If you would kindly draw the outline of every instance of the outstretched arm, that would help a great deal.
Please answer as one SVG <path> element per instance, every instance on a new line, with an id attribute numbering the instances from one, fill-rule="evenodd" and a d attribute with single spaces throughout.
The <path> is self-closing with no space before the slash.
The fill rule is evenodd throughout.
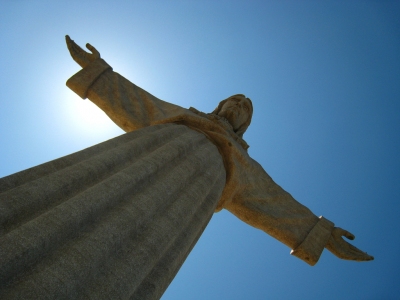
<path id="1" fill-rule="evenodd" d="M 132 83 L 117 73 L 112 71 L 112 69 L 104 60 L 100 58 L 100 53 L 90 44 L 85 45 L 92 53 L 86 52 L 79 46 L 67 35 L 66 38 L 67 47 L 72 57 L 83 69 L 73 76 L 67 82 L 67 86 L 84 99 L 88 98 L 107 114 L 113 122 L 127 132 L 147 126 L 153 125 L 165 119 L 170 118 L 189 113 L 188 110 L 178 106 L 159 99 Z"/>
<path id="2" fill-rule="evenodd" d="M 245 176 L 241 176 L 241 181 L 244 187 L 233 197 L 232 201 L 225 204 L 225 208 L 250 225 L 260 229 L 277 239 L 292 249 L 291 254 L 296 256 L 313 266 L 318 260 L 324 248 L 326 248 L 338 257 L 344 259 L 360 261 L 367 261 L 374 258 L 348 243 L 343 240 L 342 236 L 353 239 L 353 235 L 343 229 L 335 227 L 333 223 L 322 217 L 319 218 L 311 212 L 308 208 L 296 201 L 293 197 L 274 182 L 258 163 L 251 159 L 251 163 L 246 168 Z"/>

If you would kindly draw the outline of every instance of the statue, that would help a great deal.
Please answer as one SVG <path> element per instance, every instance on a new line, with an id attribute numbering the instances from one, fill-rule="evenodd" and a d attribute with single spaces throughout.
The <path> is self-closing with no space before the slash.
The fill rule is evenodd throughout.
<path id="1" fill-rule="evenodd" d="M 67 86 L 83 98 L 88 98 L 104 111 L 113 121 L 127 133 L 86 149 L 0 179 L 0 299 L 159 299 L 196 243 L 215 211 L 225 208 L 243 221 L 267 233 L 292 249 L 292 254 L 311 265 L 316 264 L 324 248 L 343 260 L 368 261 L 374 258 L 344 241 L 342 235 L 351 240 L 355 236 L 322 217 L 318 217 L 275 183 L 259 164 L 248 155 L 243 135 L 250 124 L 253 111 L 252 101 L 240 93 L 222 101 L 212 113 L 204 113 L 192 108 L 187 109 L 158 99 L 113 71 L 95 48 L 86 44 L 91 53 L 85 52 L 66 35 L 67 45 L 72 58 L 83 68 L 67 81 Z"/>
<path id="2" fill-rule="evenodd" d="M 106 113 L 120 128 L 127 132 L 151 125 L 167 123 L 176 123 L 183 124 L 206 135 L 217 146 L 224 159 L 224 163 L 227 173 L 227 182 L 217 210 L 225 208 L 243 221 L 264 231 L 293 249 L 291 253 L 311 265 L 315 265 L 324 247 L 341 259 L 360 261 L 373 261 L 373 257 L 346 242 L 342 237 L 352 240 L 356 237 L 342 228 L 334 227 L 333 223 L 322 217 L 318 218 L 308 209 L 299 203 L 272 180 L 258 163 L 249 157 L 247 153 L 248 144 L 241 138 L 250 124 L 253 110 L 252 101 L 241 94 L 234 95 L 222 101 L 211 114 L 205 114 L 193 108 L 188 110 L 159 99 L 131 83 L 111 69 L 105 61 L 101 59 L 100 54 L 91 44 L 85 45 L 92 53 L 84 52 L 67 34 L 66 41 L 71 57 L 84 69 L 68 80 L 67 85 L 84 99 L 87 97 Z M 235 140 L 235 144 L 221 138 L 214 131 L 217 126 L 218 134 Z"/>

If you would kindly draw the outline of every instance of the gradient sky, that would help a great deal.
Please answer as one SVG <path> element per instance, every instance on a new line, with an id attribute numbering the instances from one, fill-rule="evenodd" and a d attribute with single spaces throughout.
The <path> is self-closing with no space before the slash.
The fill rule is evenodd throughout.
<path id="1" fill-rule="evenodd" d="M 186 107 L 192 106 L 206 112 L 212 111 L 220 100 L 241 92 L 253 100 L 254 110 L 253 121 L 244 137 L 250 146 L 249 154 L 260 163 L 276 182 L 317 215 L 322 215 L 356 235 L 354 245 L 375 256 L 374 262 L 360 263 L 340 260 L 325 250 L 318 264 L 313 268 L 289 254 L 290 249 L 266 234 L 245 224 L 225 210 L 215 215 L 162 299 L 398 299 L 400 276 L 399 242 L 400 112 L 400 1 L 128 1 L 75 1 L 14 1 L 0 0 L 0 84 L 1 90 L 0 131 L 0 177 L 67 155 L 124 133 L 89 101 L 83 101 L 65 86 L 66 80 L 80 69 L 68 53 L 64 40 L 66 33 L 83 47 L 88 41 L 99 50 L 102 56 L 117 72 L 161 99 Z"/>

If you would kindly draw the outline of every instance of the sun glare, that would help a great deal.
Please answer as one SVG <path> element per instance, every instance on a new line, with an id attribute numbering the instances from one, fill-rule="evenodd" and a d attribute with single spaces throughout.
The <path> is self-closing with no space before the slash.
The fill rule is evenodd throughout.
<path id="1" fill-rule="evenodd" d="M 116 125 L 112 122 L 104 112 L 89 100 L 85 100 L 79 99 L 79 97 L 69 92 L 67 98 L 66 104 L 67 108 L 67 117 L 70 121 L 71 127 L 74 127 L 74 130 L 99 134 L 101 132 L 105 133 L 116 129 Z"/>
<path id="2" fill-rule="evenodd" d="M 103 111 L 90 101 L 89 100 L 80 101 L 82 102 L 77 105 L 78 106 L 78 110 L 77 112 L 82 121 L 83 121 L 88 124 L 86 125 L 98 127 L 96 126 L 102 126 L 107 123 L 108 123 L 109 119 Z"/>

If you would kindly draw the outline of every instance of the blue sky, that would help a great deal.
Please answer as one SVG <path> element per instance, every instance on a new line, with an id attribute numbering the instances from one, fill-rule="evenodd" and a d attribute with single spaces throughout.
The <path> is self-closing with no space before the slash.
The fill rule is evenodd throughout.
<path id="1" fill-rule="evenodd" d="M 317 215 L 322 215 L 356 235 L 354 245 L 375 256 L 374 262 L 360 263 L 339 260 L 326 250 L 317 265 L 312 267 L 289 255 L 290 249 L 262 232 L 245 224 L 226 211 L 215 214 L 207 228 L 162 299 L 373 299 L 395 299 L 399 297 L 400 261 L 398 257 L 399 235 L 400 116 L 400 1 L 129 1 L 66 1 L 62 4 L 51 1 L 3 1 L 0 12 L 0 84 L 1 88 L 0 133 L 0 177 L 4 176 L 71 153 L 124 133 L 89 101 L 83 101 L 65 86 L 66 80 L 81 68 L 69 56 L 64 40 L 65 33 L 82 46 L 88 41 L 99 50 L 102 56 L 117 72 L 161 99 L 186 107 L 192 106 L 203 111 L 212 111 L 220 101 L 233 94 L 242 93 L 251 98 L 254 106 L 253 121 L 244 137 L 250 146 L 249 154 L 260 163 L 276 182 Z"/>

